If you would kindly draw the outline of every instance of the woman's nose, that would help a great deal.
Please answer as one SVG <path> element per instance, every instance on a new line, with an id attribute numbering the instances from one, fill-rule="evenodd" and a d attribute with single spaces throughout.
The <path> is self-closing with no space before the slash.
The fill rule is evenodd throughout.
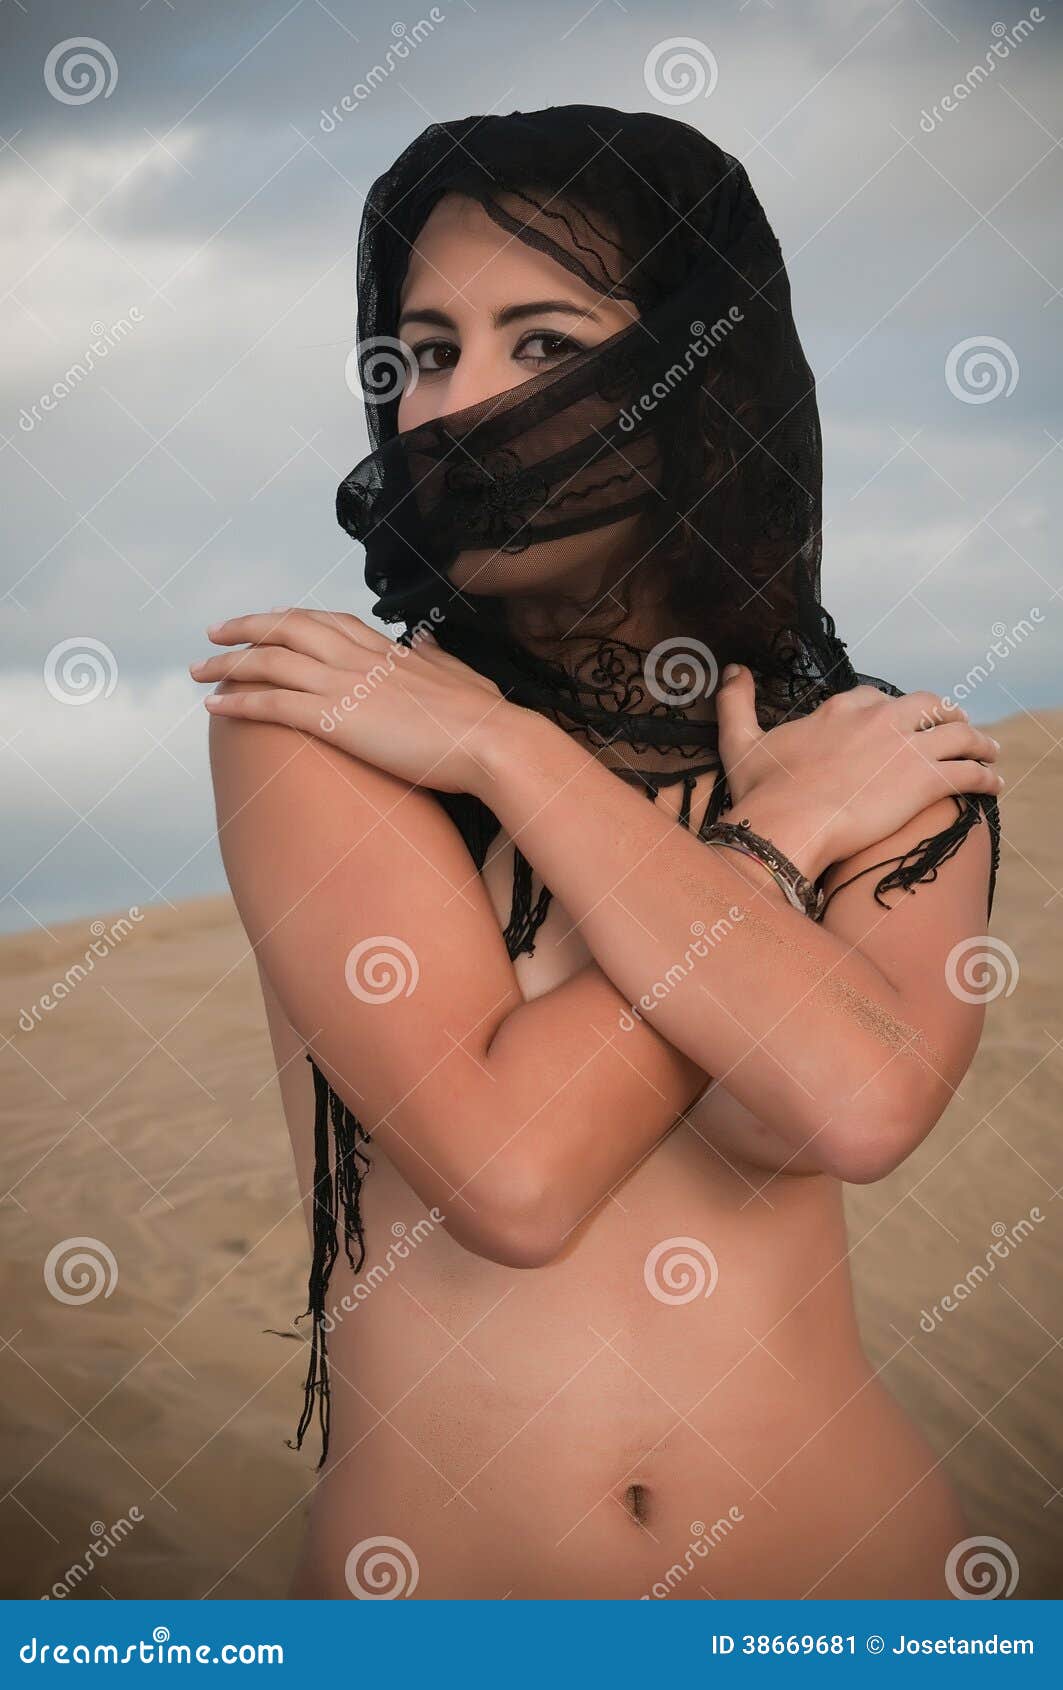
<path id="1" fill-rule="evenodd" d="M 487 350 L 481 353 L 464 350 L 446 385 L 446 410 L 453 411 L 463 409 L 518 385 L 525 373 L 508 358 L 501 358 Z"/>

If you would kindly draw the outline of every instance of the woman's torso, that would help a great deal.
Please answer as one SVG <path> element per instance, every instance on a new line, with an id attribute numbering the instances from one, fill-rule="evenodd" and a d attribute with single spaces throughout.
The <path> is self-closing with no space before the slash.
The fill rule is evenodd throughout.
<path id="1" fill-rule="evenodd" d="M 329 1458 L 317 1480 L 292 1597 L 408 1594 L 418 1598 L 946 1596 L 944 1557 L 968 1527 L 931 1448 L 874 1376 L 858 1340 L 840 1184 L 827 1176 L 776 1174 L 713 1148 L 713 1125 L 747 1113 L 720 1089 L 707 1091 L 579 1231 L 561 1257 L 543 1268 L 513 1269 L 468 1253 L 439 1226 L 379 1149 L 361 1193 L 368 1255 L 358 1276 L 339 1254 L 326 1297 L 332 1402 Z M 313 1088 L 301 1041 L 263 983 L 301 1192 L 313 1188 Z M 514 963 L 526 999 L 551 988 L 591 960 L 580 934 L 555 896 L 532 952 Z M 513 846 L 500 835 L 483 875 L 501 925 L 508 920 Z M 699 820 L 712 776 L 697 786 L 691 815 Z M 677 812 L 678 789 L 663 788 L 657 802 Z"/>

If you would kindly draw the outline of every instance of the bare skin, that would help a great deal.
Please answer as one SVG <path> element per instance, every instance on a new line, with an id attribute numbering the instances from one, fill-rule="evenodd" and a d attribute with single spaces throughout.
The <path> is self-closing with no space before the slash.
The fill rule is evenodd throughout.
<path id="1" fill-rule="evenodd" d="M 446 653 L 418 655 L 327 737 L 316 722 L 378 656 L 383 640 L 353 617 L 240 618 L 212 637 L 251 646 L 196 666 L 197 679 L 216 682 L 211 748 L 225 866 L 256 955 L 307 1222 L 314 1164 L 308 1047 L 352 1109 L 374 1129 L 373 1166 L 361 1196 L 369 1254 L 357 1281 L 341 1253 L 329 1284 L 332 1435 L 290 1595 L 347 1599 L 372 1588 L 350 1557 L 366 1539 L 393 1538 L 413 1597 L 945 1597 L 944 1557 L 969 1529 L 934 1453 L 872 1372 L 858 1340 L 839 1180 L 891 1172 L 932 1127 L 977 1046 L 981 1012 L 942 991 L 938 966 L 960 936 L 983 931 L 989 840 L 979 826 L 931 884 L 884 912 L 871 898 L 872 875 L 841 891 L 818 928 L 791 910 L 761 865 L 695 844 L 675 852 L 677 789 L 665 787 L 654 806 L 516 717 Z M 956 807 L 942 792 L 996 789 L 991 741 L 943 711 L 932 778 L 921 743 L 861 696 L 764 736 L 756 726 L 749 672 L 716 695 L 723 758 L 736 805 L 828 890 L 950 823 Z M 461 351 L 404 399 L 403 428 L 529 379 L 526 337 L 536 327 L 595 344 L 622 325 L 618 305 L 583 295 L 567 272 L 441 201 L 410 264 L 404 306 L 448 318 L 431 329 Z M 694 915 L 739 903 L 744 918 L 712 958 L 710 998 L 686 982 L 622 1035 L 619 1017 L 654 979 L 658 950 L 678 956 Z M 343 955 L 361 934 L 403 934 L 416 933 L 423 978 L 414 995 L 368 1007 L 343 989 Z M 498 932 L 508 918 L 513 834 L 556 896 L 533 953 L 508 962 Z M 448 820 L 419 786 L 481 793 L 504 829 L 480 878 Z M 462 554 L 463 586 L 504 593 L 506 560 Z M 562 298 L 571 310 L 500 321 L 499 303 Z M 549 592 L 514 609 L 528 635 L 549 620 Z M 420 319 L 402 329 L 429 365 Z M 710 793 L 708 776 L 693 797 L 695 823 Z"/>
<path id="2" fill-rule="evenodd" d="M 416 1598 L 945 1597 L 944 1558 L 970 1530 L 938 1458 L 874 1374 L 860 1345 L 854 1311 L 839 1181 L 824 1175 L 778 1174 L 718 1147 L 744 1111 L 724 1091 L 697 1100 L 555 1260 L 539 1269 L 516 1269 L 475 1256 L 456 1244 L 379 1152 L 362 1193 L 370 1250 L 361 1278 L 383 1266 L 361 1301 L 352 1297 L 355 1278 L 342 1256 L 333 1274 L 329 1307 L 348 1303 L 329 1338 L 334 1417 L 329 1460 L 318 1478 L 291 1597 L 351 1598 L 346 1558 L 357 1543 L 381 1535 L 402 1539 L 417 1559 Z M 311 1110 L 301 1042 L 264 979 L 270 1026 L 302 1191 L 312 1181 Z M 669 1239 L 694 1239 L 710 1249 L 719 1273 L 715 1289 L 684 1302 L 657 1300 L 643 1274 L 649 1250 Z M 555 900 L 532 954 L 516 959 L 521 991 L 530 1000 L 589 964 L 590 953 Z M 505 841 L 485 876 L 500 925 L 507 919 L 511 845 Z M 672 1248 L 658 1265 L 656 1282 L 665 1293 L 682 1293 L 711 1278 L 709 1258 L 669 1277 Z M 388 1255 L 398 1226 L 416 1239 L 404 1261 Z"/>

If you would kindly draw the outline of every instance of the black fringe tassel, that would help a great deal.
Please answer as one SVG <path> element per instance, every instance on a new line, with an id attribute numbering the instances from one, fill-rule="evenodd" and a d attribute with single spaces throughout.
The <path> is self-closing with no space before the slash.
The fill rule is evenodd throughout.
<path id="1" fill-rule="evenodd" d="M 544 885 L 533 908 L 531 901 L 532 881 L 532 864 L 514 844 L 514 868 L 511 912 L 504 936 L 510 958 L 514 958 L 523 951 L 533 952 L 535 934 L 547 914 L 551 898 L 550 892 Z"/>
<path id="2" fill-rule="evenodd" d="M 294 1441 L 286 1440 L 288 1447 L 299 1450 L 313 1418 L 316 1400 L 322 1443 L 319 1471 L 328 1454 L 331 1404 L 327 1343 L 324 1323 L 327 1288 L 339 1248 L 338 1221 L 342 1213 L 344 1247 L 353 1271 L 359 1272 L 367 1254 L 360 1205 L 361 1186 L 372 1160 L 360 1146 L 371 1142 L 371 1136 L 329 1084 L 308 1051 L 315 1089 L 313 1224 L 313 1254 L 308 1287 L 308 1308 L 296 1320 L 312 1316 L 311 1352 L 304 1387 L 304 1405 Z M 515 846 L 512 908 L 505 938 L 510 958 L 534 950 L 535 935 L 547 914 L 552 895 L 545 885 L 532 905 L 532 866 Z M 350 1250 L 353 1238 L 359 1243 L 357 1261 Z"/>
<path id="3" fill-rule="evenodd" d="M 324 1327 L 326 1291 L 338 1250 L 338 1216 L 343 1215 L 343 1239 L 346 1255 L 355 1273 L 361 1269 L 366 1251 L 360 1204 L 361 1184 L 372 1161 L 358 1142 L 371 1143 L 371 1136 L 331 1087 L 308 1051 L 306 1059 L 311 1063 L 315 1092 L 313 1214 L 313 1256 L 308 1285 L 308 1307 L 295 1321 L 312 1316 L 311 1351 L 304 1388 L 304 1405 L 294 1441 L 286 1440 L 289 1448 L 300 1449 L 313 1416 L 316 1397 L 323 1447 L 317 1469 L 324 1465 L 328 1450 L 331 1405 L 326 1334 Z M 335 1149 L 334 1167 L 330 1153 L 330 1121 Z M 351 1239 L 358 1239 L 358 1259 L 352 1255 Z"/>
<path id="4" fill-rule="evenodd" d="M 917 883 L 936 881 L 938 868 L 954 855 L 973 826 L 984 818 L 991 831 L 991 864 L 987 898 L 986 923 L 991 918 L 1000 853 L 1000 823 L 997 799 L 990 795 L 949 794 L 960 808 L 956 820 L 946 829 L 919 842 L 902 857 L 871 865 L 833 889 L 820 914 L 820 921 L 833 896 L 845 886 L 891 861 L 899 865 L 875 884 L 873 895 L 880 907 L 891 908 L 879 894 L 892 889 L 913 890 Z"/>

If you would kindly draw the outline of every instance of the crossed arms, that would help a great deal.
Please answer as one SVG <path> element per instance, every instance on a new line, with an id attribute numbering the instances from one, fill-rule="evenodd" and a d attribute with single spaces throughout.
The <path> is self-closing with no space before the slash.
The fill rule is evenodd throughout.
<path id="1" fill-rule="evenodd" d="M 280 723 L 213 718 L 209 735 L 220 841 L 231 889 L 250 942 L 282 1008 L 333 1086 L 425 1203 L 442 1209 L 448 1229 L 467 1248 L 501 1262 L 528 1267 L 554 1259 L 578 1223 L 657 1145 L 708 1082 L 754 1124 L 729 1149 L 754 1161 L 863 1183 L 885 1176 L 919 1144 L 940 1116 L 978 1046 L 985 1006 L 962 1001 L 945 987 L 945 959 L 959 940 L 984 931 L 989 829 L 977 826 L 933 880 L 885 911 L 872 900 L 870 875 L 835 896 L 820 925 L 793 911 L 760 864 L 701 843 L 544 719 L 528 722 L 492 771 L 485 799 L 579 927 L 595 960 L 552 991 L 525 1003 L 487 892 L 455 827 L 431 793 Z M 349 988 L 346 961 L 357 942 L 377 934 L 401 941 L 416 960 L 416 987 L 385 1002 Z M 826 892 L 873 863 L 898 856 L 955 818 L 954 800 L 945 796 L 875 847 L 827 868 Z M 798 853 L 793 818 L 758 811 L 753 800 L 741 806 L 755 829 Z M 662 979 L 669 985 L 640 1016 L 631 1010 Z M 692 924 L 702 922 L 713 943 L 692 951 Z"/>

